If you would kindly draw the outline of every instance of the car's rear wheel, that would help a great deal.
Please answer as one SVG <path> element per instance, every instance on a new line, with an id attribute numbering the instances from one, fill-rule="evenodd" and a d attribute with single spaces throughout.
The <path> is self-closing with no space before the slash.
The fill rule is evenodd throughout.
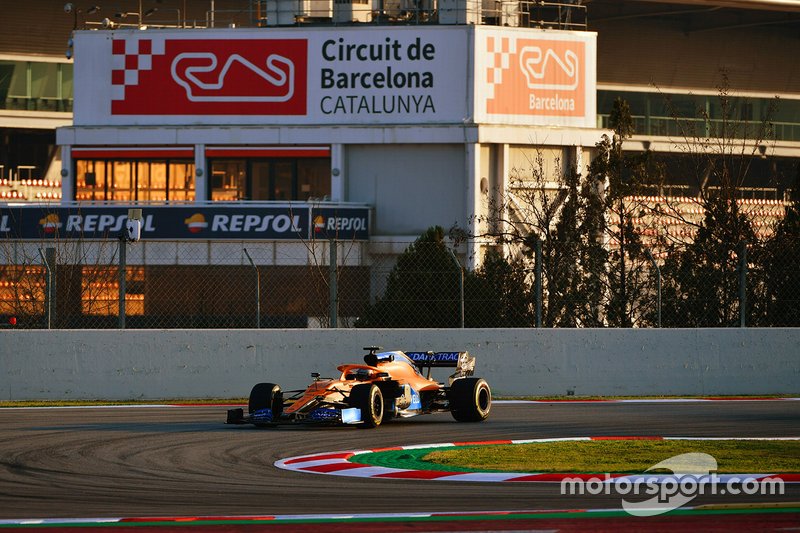
<path id="1" fill-rule="evenodd" d="M 491 391 L 487 382 L 481 378 L 465 378 L 455 380 L 449 390 L 448 396 L 450 403 L 451 413 L 454 419 L 460 422 L 477 422 L 485 420 L 488 416 L 491 408 Z"/>
<path id="2" fill-rule="evenodd" d="M 282 411 L 283 403 L 283 396 L 280 388 L 277 384 L 269 383 L 259 383 L 253 387 L 250 394 L 248 406 L 248 412 L 252 414 L 257 411 L 267 408 L 272 410 L 273 420 L 279 417 Z M 274 424 L 260 423 L 254 423 L 259 427 L 269 427 Z"/>
<path id="3" fill-rule="evenodd" d="M 362 422 L 356 426 L 362 428 L 373 428 L 379 426 L 383 420 L 384 406 L 383 396 L 379 388 L 373 383 L 355 385 L 352 389 L 348 399 L 348 404 L 352 407 L 360 409 Z"/>

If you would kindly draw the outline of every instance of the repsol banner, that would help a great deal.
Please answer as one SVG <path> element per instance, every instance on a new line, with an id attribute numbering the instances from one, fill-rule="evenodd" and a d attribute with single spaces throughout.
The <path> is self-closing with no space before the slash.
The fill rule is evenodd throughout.
<path id="1" fill-rule="evenodd" d="M 313 208 L 312 213 L 312 239 L 334 239 L 341 240 L 345 239 L 368 240 L 369 236 L 369 213 L 367 209 L 335 208 Z"/>
<path id="2" fill-rule="evenodd" d="M 364 240 L 369 239 L 369 209 L 364 207 L 335 207 L 315 208 L 309 205 L 295 206 L 222 207 L 208 206 L 166 207 L 142 207 L 142 239 L 184 240 L 189 239 L 213 240 L 228 239 L 301 240 L 319 239 Z M 123 234 L 128 216 L 128 207 L 54 207 L 26 206 L 0 209 L 0 237 L 24 239 L 102 239 L 117 238 Z"/>

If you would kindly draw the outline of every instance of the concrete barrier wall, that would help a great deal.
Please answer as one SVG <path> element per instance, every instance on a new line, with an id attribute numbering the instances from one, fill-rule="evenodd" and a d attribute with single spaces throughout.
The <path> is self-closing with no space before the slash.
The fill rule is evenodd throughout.
<path id="1" fill-rule="evenodd" d="M 338 364 L 361 361 L 363 346 L 378 345 L 388 349 L 425 350 L 467 350 L 477 357 L 476 375 L 487 378 L 496 395 L 595 395 L 727 395 L 800 393 L 800 329 L 637 329 L 339 330 L 83 330 L 33 331 L 17 330 L 0 332 L 0 399 L 139 399 L 247 396 L 255 382 L 274 381 L 285 389 L 305 387 L 313 370 L 332 377 Z"/>

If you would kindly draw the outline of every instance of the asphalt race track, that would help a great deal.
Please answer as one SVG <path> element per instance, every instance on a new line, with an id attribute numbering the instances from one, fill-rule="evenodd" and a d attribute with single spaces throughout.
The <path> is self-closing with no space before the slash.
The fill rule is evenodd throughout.
<path id="1" fill-rule="evenodd" d="M 584 403 L 496 404 L 488 421 L 477 424 L 456 423 L 447 413 L 388 423 L 378 429 L 286 427 L 271 429 L 224 425 L 226 407 L 0 409 L 0 519 L 130 516 L 215 516 L 326 513 L 387 513 L 403 511 L 431 512 L 619 508 L 620 496 L 560 496 L 558 484 L 493 483 L 361 479 L 297 473 L 276 469 L 272 463 L 281 458 L 319 452 L 455 441 L 590 436 L 800 437 L 800 401 L 726 401 L 679 403 Z M 800 502 L 800 484 L 787 484 L 783 496 L 708 496 L 696 498 L 692 503 Z"/>

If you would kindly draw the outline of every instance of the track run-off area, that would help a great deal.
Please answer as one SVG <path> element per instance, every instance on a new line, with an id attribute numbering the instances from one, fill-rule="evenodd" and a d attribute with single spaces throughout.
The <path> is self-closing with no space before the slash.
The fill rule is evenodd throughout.
<path id="1" fill-rule="evenodd" d="M 292 531 L 317 530 L 323 522 L 327 530 L 438 531 L 556 529 L 618 529 L 622 527 L 718 529 L 742 528 L 775 530 L 800 526 L 800 484 L 787 482 L 782 494 L 702 494 L 671 513 L 643 518 L 623 512 L 619 493 L 561 495 L 559 483 L 486 483 L 466 481 L 325 476 L 276 468 L 274 463 L 291 458 L 344 450 L 370 450 L 429 444 L 567 438 L 601 435 L 612 437 L 800 438 L 800 400 L 792 399 L 712 399 L 643 401 L 497 402 L 488 421 L 475 424 L 456 423 L 447 413 L 389 422 L 376 429 L 293 427 L 261 428 L 225 425 L 225 406 L 189 406 L 22 408 L 0 409 L 0 527 L 58 528 L 92 524 L 92 531 L 139 525 L 158 531 L 183 530 L 189 524 L 223 532 L 267 527 Z"/>

